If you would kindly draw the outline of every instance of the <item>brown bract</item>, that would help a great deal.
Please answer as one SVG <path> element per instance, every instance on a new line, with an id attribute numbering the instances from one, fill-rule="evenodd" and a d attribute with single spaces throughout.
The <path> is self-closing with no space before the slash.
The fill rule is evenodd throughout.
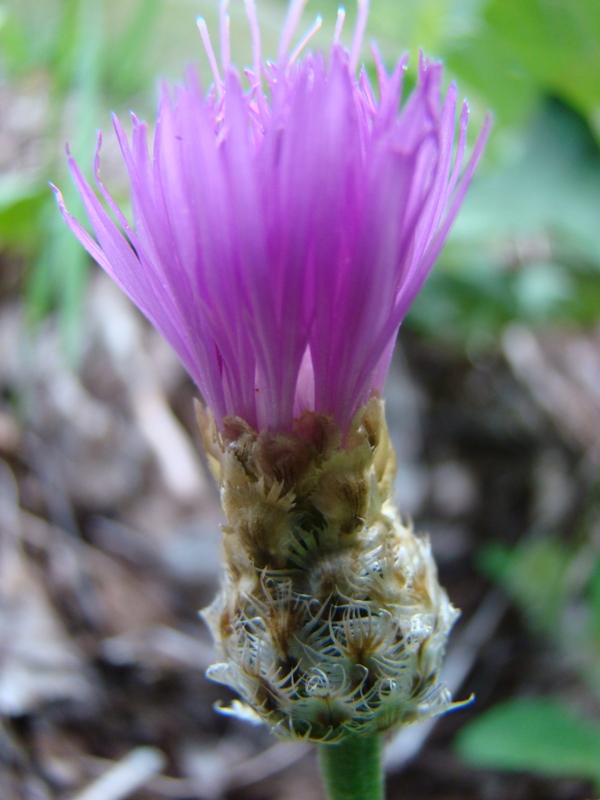
<path id="1" fill-rule="evenodd" d="M 198 420 L 207 457 L 221 490 L 221 497 L 228 524 L 224 528 L 224 571 L 221 592 L 205 614 L 216 641 L 220 662 L 209 669 L 209 676 L 234 688 L 253 711 L 279 734 L 333 742 L 352 732 L 380 730 L 445 710 L 451 705 L 448 691 L 437 681 L 447 635 L 457 615 L 439 584 L 428 542 L 403 524 L 390 496 L 395 473 L 395 456 L 388 437 L 382 400 L 375 397 L 357 414 L 345 439 L 331 417 L 307 411 L 296 421 L 293 433 L 256 432 L 242 420 L 228 417 L 219 431 L 210 415 L 198 407 Z"/>

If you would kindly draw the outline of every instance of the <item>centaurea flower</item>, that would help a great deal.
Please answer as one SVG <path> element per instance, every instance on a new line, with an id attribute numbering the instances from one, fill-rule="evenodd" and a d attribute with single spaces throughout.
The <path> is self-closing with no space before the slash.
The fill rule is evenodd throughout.
<path id="1" fill-rule="evenodd" d="M 97 241 L 68 213 L 57 189 L 62 215 L 81 243 L 170 342 L 200 390 L 209 410 L 199 412 L 204 445 L 219 483 L 228 524 L 224 530 L 225 567 L 222 591 L 207 613 L 221 659 L 209 675 L 236 688 L 248 706 L 278 732 L 333 742 L 352 732 L 379 730 L 447 709 L 451 698 L 437 680 L 446 638 L 456 614 L 438 583 L 428 543 L 403 525 L 391 499 L 394 465 L 380 398 L 398 328 L 442 248 L 484 147 L 490 124 L 486 122 L 465 167 L 468 106 L 461 105 L 456 143 L 457 90 L 454 84 L 441 96 L 442 66 L 421 56 L 416 89 L 400 108 L 405 58 L 388 74 L 376 49 L 377 95 L 359 58 L 368 7 L 362 0 L 350 51 L 339 44 L 345 15 L 340 11 L 330 55 L 302 53 L 306 40 L 290 54 L 290 43 L 306 0 L 292 0 L 276 63 L 263 61 L 254 1 L 245 0 L 253 42 L 253 68 L 245 72 L 246 84 L 230 63 L 227 2 L 221 2 L 221 70 L 203 20 L 198 22 L 215 80 L 206 97 L 193 71 L 172 96 L 164 86 L 150 155 L 146 124 L 134 117 L 131 144 L 115 116 L 114 126 L 130 178 L 134 225 L 133 229 L 99 179 L 100 137 L 95 162 L 95 180 L 117 226 L 70 156 L 69 163 Z"/>

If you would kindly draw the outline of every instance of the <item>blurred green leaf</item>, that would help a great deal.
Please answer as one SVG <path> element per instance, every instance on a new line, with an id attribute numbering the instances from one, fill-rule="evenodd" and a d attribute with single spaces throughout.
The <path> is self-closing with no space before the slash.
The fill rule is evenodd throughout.
<path id="1" fill-rule="evenodd" d="M 162 0 L 139 0 L 132 19 L 118 39 L 111 38 L 111 42 L 106 42 L 102 58 L 102 62 L 105 72 L 105 80 L 111 91 L 112 103 L 116 102 L 117 98 L 127 98 L 142 88 L 149 78 L 142 66 L 161 10 Z"/>
<path id="2" fill-rule="evenodd" d="M 25 178 L 18 174 L 11 174 L 0 178 L 0 247 L 20 248 L 23 252 L 28 253 L 34 252 L 39 243 L 41 232 L 39 226 L 41 211 L 47 199 L 47 185 L 42 185 L 37 181 Z"/>
<path id="3" fill-rule="evenodd" d="M 507 322 L 514 318 L 515 304 L 510 285 L 505 276 L 484 262 L 474 262 L 470 253 L 466 261 L 467 269 L 445 263 L 447 269 L 436 268 L 410 310 L 407 323 L 430 336 L 460 341 L 469 339 L 469 344 L 475 348 L 492 340 Z"/>
<path id="4" fill-rule="evenodd" d="M 547 636 L 554 644 L 564 659 L 580 676 L 592 691 L 600 695 L 600 560 L 596 546 L 585 538 L 576 546 L 568 546 L 556 538 L 528 539 L 512 549 L 498 544 L 484 548 L 479 555 L 479 564 L 483 572 L 504 589 L 520 608 L 532 629 Z"/>
<path id="5" fill-rule="evenodd" d="M 14 75 L 24 69 L 28 63 L 29 50 L 28 46 L 27 35 L 19 19 L 6 6 L 0 6 L 0 62 L 7 73 Z"/>
<path id="6" fill-rule="evenodd" d="M 574 274 L 576 289 L 575 293 L 568 304 L 568 312 L 567 317 L 583 325 L 593 325 L 597 323 L 600 316 L 600 280 L 598 272 L 589 270 L 591 271 L 582 271 Z"/>
<path id="7" fill-rule="evenodd" d="M 53 51 L 51 57 L 52 76 L 55 90 L 61 95 L 69 90 L 77 76 L 77 65 L 79 58 L 79 51 L 82 44 L 81 19 L 87 0 L 64 0 L 60 7 L 61 11 L 53 44 Z M 90 31 L 92 42 L 95 35 L 95 31 Z"/>
<path id="8" fill-rule="evenodd" d="M 465 726 L 460 732 L 456 741 L 458 752 L 470 764 L 475 767 L 508 770 L 521 770 L 562 777 L 581 777 L 593 780 L 600 789 L 600 725 L 576 714 L 567 706 L 557 701 L 546 699 L 521 699 L 504 703 L 493 708 Z"/>
<path id="9" fill-rule="evenodd" d="M 479 4 L 478 13 L 462 14 L 468 21 L 462 26 L 462 36 L 446 37 L 441 50 L 451 70 L 465 83 L 476 90 L 494 110 L 498 124 L 520 125 L 533 115 L 543 96 L 555 95 L 580 112 L 590 124 L 597 126 L 600 107 L 600 4 L 595 0 L 490 0 Z M 464 0 L 454 0 L 453 7 L 459 9 L 470 4 Z"/>
<path id="10" fill-rule="evenodd" d="M 533 627 L 548 634 L 555 634 L 560 628 L 568 591 L 568 571 L 572 556 L 571 550 L 560 541 L 548 538 L 523 541 L 513 549 L 497 545 L 485 548 L 480 555 L 479 562 L 484 572 L 507 591 L 510 596 L 517 601 Z"/>
<path id="11" fill-rule="evenodd" d="M 44 237 L 44 248 L 32 265 L 28 276 L 26 296 L 28 318 L 37 320 L 54 307 L 58 308 L 66 351 L 73 358 L 77 358 L 80 339 L 79 328 L 88 269 L 88 259 L 81 247 L 68 230 L 51 199 L 51 194 L 48 188 L 45 210 L 40 222 Z M 70 139 L 71 151 L 87 172 L 86 165 L 91 163 L 99 112 L 99 98 L 101 78 L 101 50 L 103 42 L 103 6 L 101 0 L 66 0 L 64 7 L 64 20 L 69 32 L 56 69 L 59 83 L 63 81 L 75 122 Z M 60 186 L 69 209 L 80 218 L 86 218 L 82 203 L 72 183 L 64 162 L 52 170 L 52 177 Z"/>
<path id="12" fill-rule="evenodd" d="M 486 20 L 500 38 L 505 52 L 514 56 L 516 62 L 541 84 L 545 91 L 556 94 L 590 118 L 599 111 L 600 105 L 600 4 L 594 0 L 492 0 L 485 15 Z"/>
<path id="13" fill-rule="evenodd" d="M 462 37 L 448 43 L 445 53 L 445 59 L 451 71 L 459 77 L 461 90 L 465 91 L 465 84 L 475 90 L 494 112 L 496 124 L 523 125 L 534 116 L 542 101 L 542 95 L 539 87 L 533 76 L 510 56 L 503 42 L 490 25 L 481 17 L 475 20 L 470 30 Z"/>
<path id="14" fill-rule="evenodd" d="M 381 48 L 395 61 L 403 50 L 415 53 L 420 47 L 431 54 L 440 52 L 440 47 L 447 30 L 446 21 L 454 0 L 432 0 L 426 4 L 418 0 L 409 0 L 400 4 L 395 0 L 381 0 L 372 4 L 369 19 L 369 29 Z"/>
<path id="15" fill-rule="evenodd" d="M 599 556 L 589 583 L 588 596 L 590 604 L 590 634 L 596 641 L 600 650 L 600 556 Z"/>

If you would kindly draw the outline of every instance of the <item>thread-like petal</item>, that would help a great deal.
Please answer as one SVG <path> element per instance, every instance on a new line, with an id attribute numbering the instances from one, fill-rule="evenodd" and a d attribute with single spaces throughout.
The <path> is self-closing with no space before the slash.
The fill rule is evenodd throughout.
<path id="1" fill-rule="evenodd" d="M 293 0 L 282 37 L 278 63 L 263 63 L 255 2 L 245 0 L 253 44 L 253 65 L 243 80 L 230 65 L 228 3 L 221 0 L 220 69 L 204 22 L 199 22 L 216 84 L 204 95 L 194 71 L 174 93 L 163 86 L 152 149 L 146 124 L 134 117 L 130 142 L 117 118 L 113 124 L 130 179 L 133 223 L 129 223 L 99 178 L 99 147 L 94 166 L 96 182 L 112 218 L 71 158 L 69 163 L 94 231 L 95 240 L 69 215 L 59 194 L 58 203 L 68 225 L 86 248 L 172 344 L 221 425 L 226 415 L 240 416 L 256 429 L 289 430 L 304 409 L 331 414 L 344 431 L 372 393 L 382 390 L 398 328 L 445 241 L 484 148 L 490 121 L 486 121 L 464 172 L 468 108 L 462 105 L 456 143 L 457 90 L 453 84 L 442 97 L 442 66 L 421 56 L 417 86 L 402 105 L 403 57 L 389 74 L 374 48 L 378 87 L 375 92 L 364 68 L 355 76 L 368 5 L 362 2 L 350 53 L 338 43 L 344 14 L 340 14 L 329 58 L 305 52 L 304 39 L 290 56 L 290 47 L 305 4 L 303 0 Z"/>

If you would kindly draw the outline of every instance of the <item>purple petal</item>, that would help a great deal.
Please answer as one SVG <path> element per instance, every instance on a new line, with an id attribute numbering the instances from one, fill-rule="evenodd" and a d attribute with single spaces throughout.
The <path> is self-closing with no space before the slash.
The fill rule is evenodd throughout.
<path id="1" fill-rule="evenodd" d="M 218 68 L 206 31 L 202 33 L 213 64 L 214 85 L 204 97 L 194 70 L 173 95 L 163 86 L 152 151 L 148 147 L 148 127 L 134 116 L 131 143 L 115 116 L 114 127 L 131 183 L 132 226 L 99 179 L 99 143 L 94 165 L 97 186 L 117 225 L 70 157 L 69 164 L 95 234 L 94 240 L 68 212 L 55 188 L 60 211 L 76 237 L 172 344 L 221 424 L 226 414 L 238 415 L 259 429 L 288 430 L 305 408 L 331 414 L 345 430 L 361 404 L 383 387 L 398 327 L 441 250 L 484 149 L 491 122 L 486 120 L 464 172 L 468 110 L 463 103 L 456 137 L 457 90 L 453 84 L 442 98 L 442 65 L 420 57 L 417 86 L 401 107 L 404 57 L 389 75 L 376 49 L 374 53 L 379 89 L 375 92 L 363 67 L 356 78 L 354 65 L 362 39 L 367 4 L 363 4 L 350 54 L 334 40 L 328 63 L 321 54 L 287 55 L 305 0 L 293 0 L 282 39 L 279 63 L 261 63 L 260 38 L 254 2 L 247 3 L 253 42 L 253 68 L 245 72 L 249 87 L 230 66 L 227 5 L 221 7 L 222 69 Z"/>

